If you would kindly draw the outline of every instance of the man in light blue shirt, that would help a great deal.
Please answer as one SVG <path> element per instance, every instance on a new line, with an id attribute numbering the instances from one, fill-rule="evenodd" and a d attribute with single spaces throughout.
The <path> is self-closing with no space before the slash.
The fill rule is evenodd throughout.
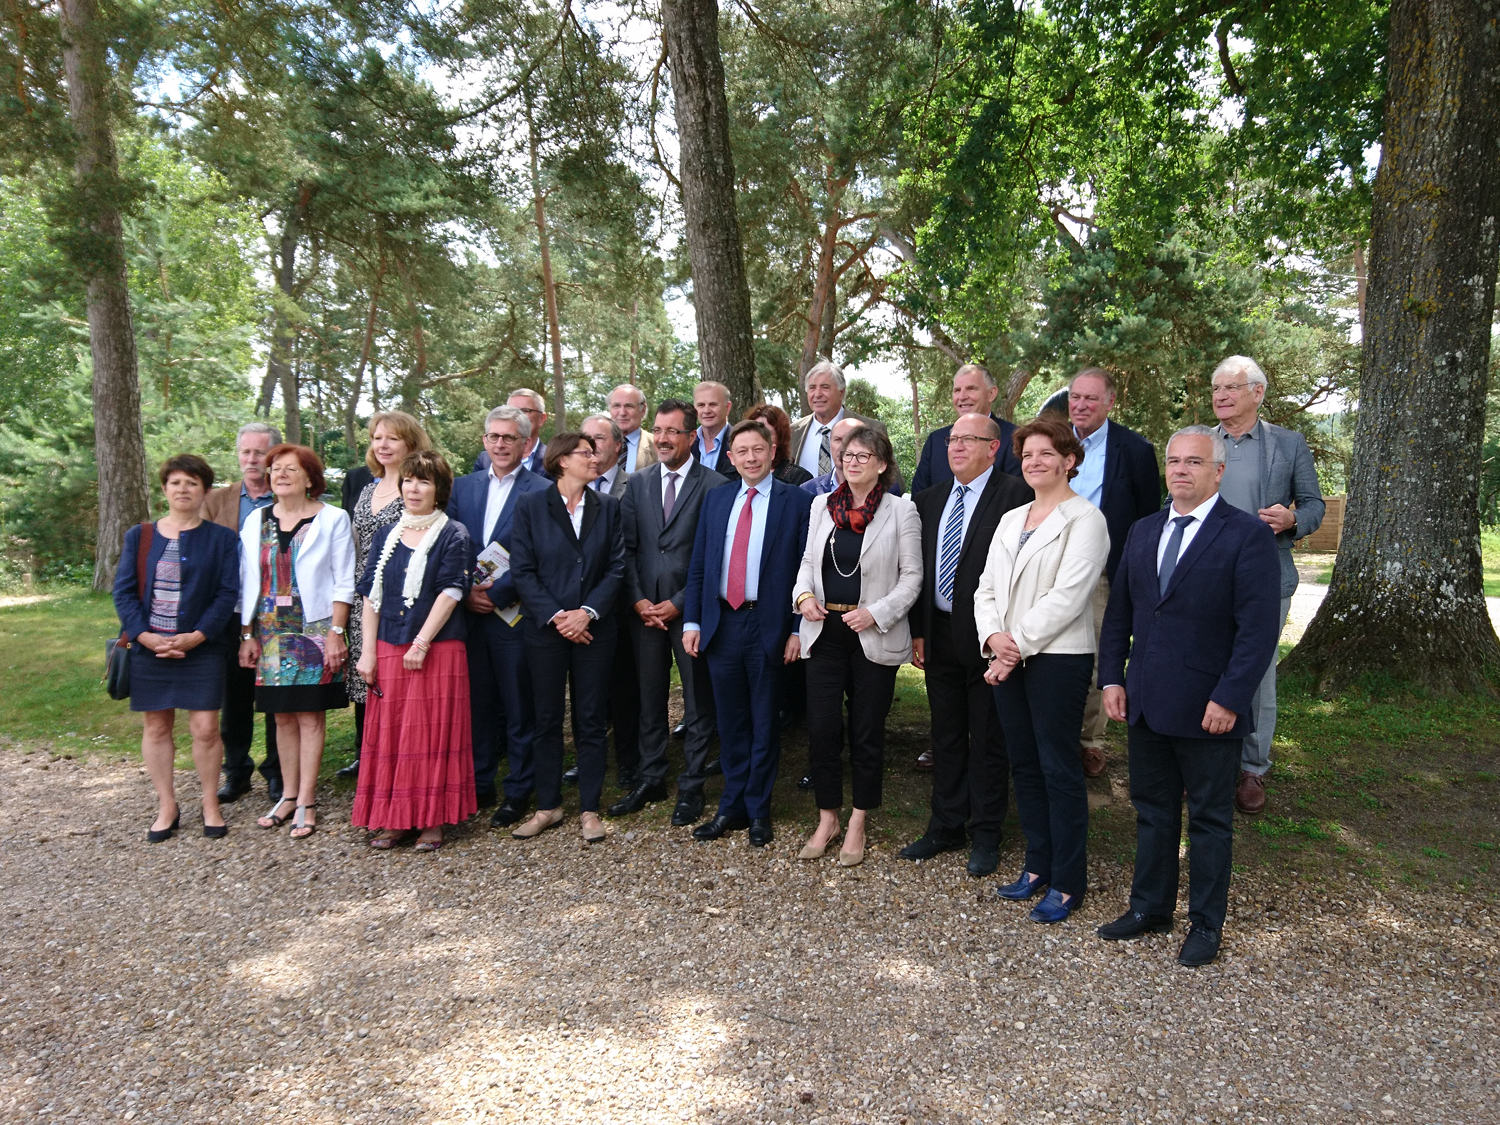
<path id="1" fill-rule="evenodd" d="M 693 450 L 693 457 L 705 467 L 731 480 L 737 480 L 739 475 L 731 458 L 725 455 L 725 445 L 729 436 L 728 421 L 732 405 L 727 388 L 723 384 L 705 380 L 694 387 L 693 404 L 700 420 Z"/>

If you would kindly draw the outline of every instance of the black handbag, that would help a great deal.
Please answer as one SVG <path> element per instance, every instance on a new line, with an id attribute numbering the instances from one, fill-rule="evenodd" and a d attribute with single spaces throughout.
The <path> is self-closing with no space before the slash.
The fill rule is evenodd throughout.
<path id="1" fill-rule="evenodd" d="M 131 643 L 123 629 L 120 636 L 105 643 L 106 659 L 105 686 L 110 699 L 125 700 L 130 696 L 130 653 Z M 148 521 L 142 521 L 137 556 L 137 582 L 138 594 L 144 605 L 145 574 L 153 533 L 153 525 Z"/>

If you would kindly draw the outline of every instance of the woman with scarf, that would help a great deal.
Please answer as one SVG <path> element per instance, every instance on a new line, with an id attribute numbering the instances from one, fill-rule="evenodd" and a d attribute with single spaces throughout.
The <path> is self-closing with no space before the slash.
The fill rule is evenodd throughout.
<path id="1" fill-rule="evenodd" d="M 434 852 L 443 846 L 443 825 L 460 823 L 477 811 L 473 764 L 464 615 L 455 611 L 467 593 L 472 552 L 467 528 L 444 514 L 454 476 L 441 454 L 423 450 L 406 455 L 399 467 L 404 513 L 398 521 L 375 532 L 358 589 L 363 598 L 364 647 L 356 669 L 369 689 L 368 714 L 352 822 L 376 831 L 368 846 L 385 851 L 416 837 L 415 851 Z"/>
<path id="2" fill-rule="evenodd" d="M 807 720 L 814 792 L 820 812 L 819 825 L 798 858 L 819 860 L 839 835 L 842 800 L 842 754 L 846 689 L 849 697 L 848 736 L 852 777 L 852 809 L 838 858 L 840 866 L 856 866 L 864 858 L 867 812 L 881 805 L 885 722 L 893 700 L 897 671 L 913 655 L 907 616 L 922 588 L 921 525 L 914 503 L 891 492 L 898 471 L 888 436 L 866 425 L 849 433 L 840 456 L 843 484 L 813 501 L 808 538 L 793 599 L 802 620 L 799 630 L 807 680 Z"/>

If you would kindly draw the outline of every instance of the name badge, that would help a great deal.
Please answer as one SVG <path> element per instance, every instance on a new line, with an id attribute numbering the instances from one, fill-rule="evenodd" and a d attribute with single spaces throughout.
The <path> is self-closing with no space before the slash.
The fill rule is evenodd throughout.
<path id="1" fill-rule="evenodd" d="M 290 607 L 294 604 L 292 597 L 288 595 L 278 595 L 275 600 L 275 604 L 278 608 L 283 607 Z"/>

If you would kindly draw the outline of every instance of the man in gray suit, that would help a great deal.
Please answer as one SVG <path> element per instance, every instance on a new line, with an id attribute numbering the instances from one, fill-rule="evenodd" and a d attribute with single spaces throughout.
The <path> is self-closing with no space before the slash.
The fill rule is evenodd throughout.
<path id="1" fill-rule="evenodd" d="M 621 465 L 620 452 L 625 441 L 619 425 L 606 415 L 594 415 L 585 419 L 580 428 L 581 432 L 593 439 L 595 445 L 594 464 L 599 475 L 589 487 L 619 499 L 623 499 L 628 479 L 632 475 Z"/>
<path id="2" fill-rule="evenodd" d="M 640 689 L 640 773 L 638 785 L 608 810 L 609 816 L 625 816 L 666 797 L 666 757 L 670 726 L 668 707 L 671 663 L 675 657 L 682 685 L 685 715 L 685 765 L 678 779 L 678 800 L 671 820 L 674 826 L 692 825 L 701 817 L 709 742 L 717 721 L 704 661 L 689 656 L 683 646 L 683 601 L 700 508 L 706 492 L 727 482 L 723 476 L 700 465 L 691 455 L 698 419 L 692 404 L 669 398 L 658 405 L 652 434 L 659 462 L 630 476 L 621 509 L 625 546 L 624 598 L 629 599 L 639 620 L 634 633 Z"/>
<path id="3" fill-rule="evenodd" d="M 1267 579 L 1280 582 L 1280 626 L 1283 630 L 1299 577 L 1291 555 L 1292 543 L 1319 529 L 1325 509 L 1312 456 L 1303 434 L 1260 420 L 1258 412 L 1267 391 L 1267 376 L 1252 358 L 1232 355 L 1221 362 L 1212 375 L 1213 408 L 1220 421 L 1217 431 L 1226 441 L 1226 462 L 1219 496 L 1231 505 L 1257 516 L 1275 532 L 1280 562 L 1279 575 Z M 1276 682 L 1277 659 L 1274 655 L 1250 706 L 1255 730 L 1243 739 L 1241 770 L 1236 790 L 1236 808 L 1252 816 L 1263 811 L 1266 803 L 1263 778 L 1270 767 L 1270 754 L 1277 713 Z"/>
<path id="4" fill-rule="evenodd" d="M 790 459 L 804 468 L 815 478 L 833 470 L 832 428 L 846 418 L 853 419 L 884 432 L 884 424 L 877 419 L 866 418 L 844 410 L 846 379 L 839 366 L 824 359 L 810 369 L 804 381 L 805 393 L 812 412 L 792 423 L 791 448 L 786 452 Z"/>

